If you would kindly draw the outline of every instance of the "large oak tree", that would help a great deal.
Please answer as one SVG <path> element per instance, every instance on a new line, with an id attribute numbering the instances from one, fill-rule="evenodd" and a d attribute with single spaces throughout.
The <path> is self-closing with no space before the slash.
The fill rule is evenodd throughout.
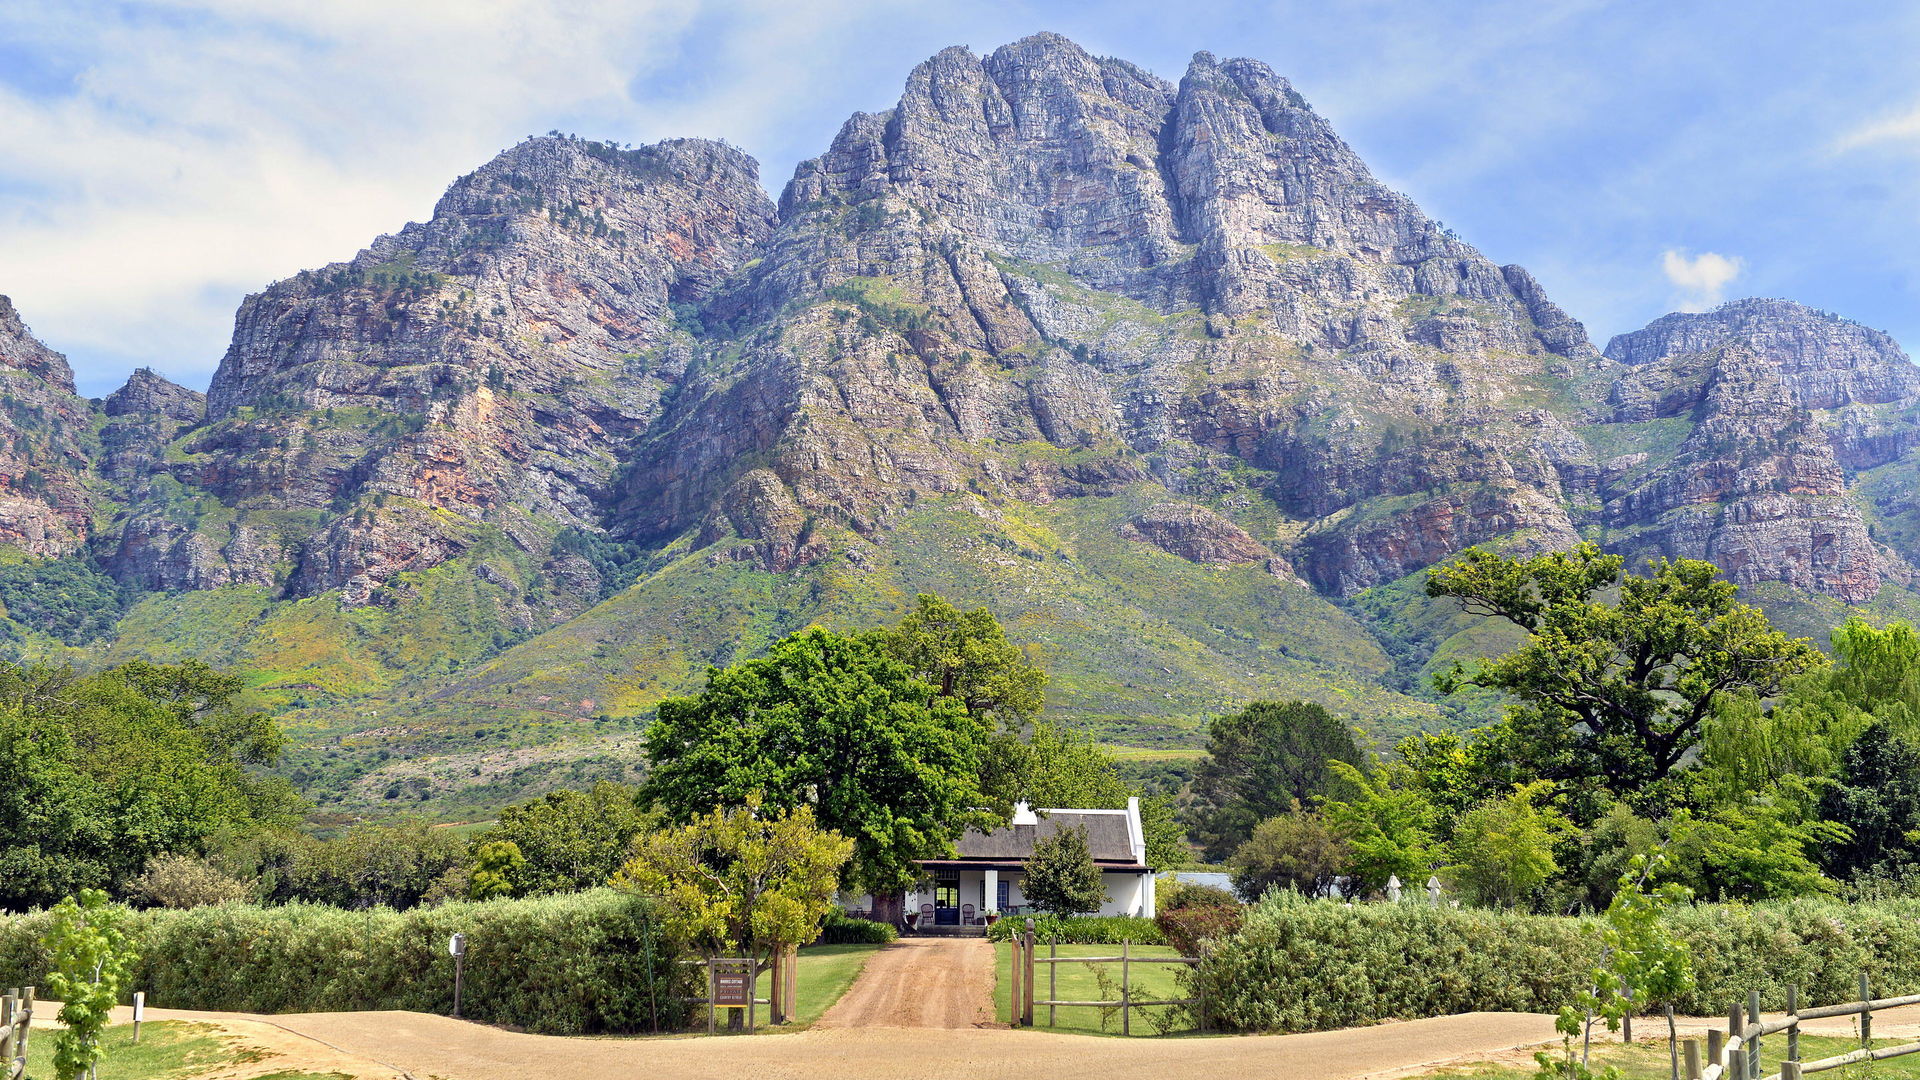
<path id="1" fill-rule="evenodd" d="M 1468 683 L 1502 691 L 1515 699 L 1509 713 L 1517 753 L 1542 778 L 1595 782 L 1620 795 L 1641 794 L 1676 768 L 1699 741 L 1703 724 L 1723 697 L 1743 692 L 1771 696 L 1789 679 L 1826 662 L 1807 639 L 1791 639 L 1771 626 L 1764 612 L 1737 599 L 1737 586 L 1720 579 L 1717 567 L 1699 560 L 1655 560 L 1646 575 L 1622 575 L 1623 559 L 1588 543 L 1569 550 L 1519 559 L 1473 548 L 1430 573 L 1427 594 L 1457 598 L 1468 612 L 1505 619 L 1530 635 L 1521 648 L 1470 667 L 1457 664 L 1437 680 L 1443 692 Z"/>
<path id="2" fill-rule="evenodd" d="M 740 806 L 759 795 L 772 810 L 812 806 L 820 825 L 855 841 L 846 883 L 878 894 L 896 892 L 919 880 L 915 860 L 951 855 L 953 843 L 967 826 L 994 824 L 980 809 L 979 772 L 989 726 L 954 697 L 945 696 L 870 638 L 848 638 L 814 627 L 776 643 L 765 657 L 710 670 L 704 691 L 663 701 L 645 740 L 653 770 L 644 790 L 674 821 L 690 822 L 718 807 Z"/>

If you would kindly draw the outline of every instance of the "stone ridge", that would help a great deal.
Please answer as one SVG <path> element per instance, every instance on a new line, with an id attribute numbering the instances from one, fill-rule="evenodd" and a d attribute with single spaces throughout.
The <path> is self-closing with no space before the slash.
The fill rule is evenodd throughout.
<path id="1" fill-rule="evenodd" d="M 689 138 L 636 148 L 558 137 L 528 139 L 452 183 L 428 220 L 376 239 L 353 258 L 274 283 L 241 304 L 232 343 L 204 399 L 143 370 L 89 416 L 65 366 L 0 305 L 0 359 L 25 374 L 0 431 L 0 541 L 53 556 L 92 540 L 120 581 L 167 592 L 255 584 L 284 599 L 337 593 L 346 606 L 402 603 L 412 574 L 466 558 L 520 633 L 566 621 L 633 576 L 606 576 L 616 562 L 658 567 L 694 552 L 709 565 L 794 574 L 839 558 L 871 566 L 905 517 L 928 507 L 967 505 L 992 524 L 999 507 L 1117 499 L 1103 533 L 1214 568 L 1268 566 L 1261 586 L 1344 598 L 1399 581 L 1475 543 L 1541 550 L 1595 536 L 1635 555 L 1714 557 L 1739 582 L 1776 581 L 1855 603 L 1911 576 L 1903 540 L 1876 535 L 1852 489 L 1858 473 L 1905 462 L 1920 445 L 1920 376 L 1888 336 L 1785 300 L 1746 300 L 1660 319 L 1599 351 L 1522 267 L 1496 265 L 1379 180 L 1289 82 L 1260 61 L 1197 53 L 1177 83 L 1045 33 L 982 54 L 951 47 L 915 66 L 892 109 L 856 115 L 769 200 L 751 158 L 727 144 Z"/>
<path id="2" fill-rule="evenodd" d="M 90 535 L 95 500 L 85 483 L 89 465 L 85 439 L 89 424 L 86 405 L 75 392 L 72 371 L 65 358 L 32 336 L 9 297 L 0 296 L 0 373 L 6 376 L 0 390 L 0 542 L 35 557 L 59 557 L 78 551 Z"/>

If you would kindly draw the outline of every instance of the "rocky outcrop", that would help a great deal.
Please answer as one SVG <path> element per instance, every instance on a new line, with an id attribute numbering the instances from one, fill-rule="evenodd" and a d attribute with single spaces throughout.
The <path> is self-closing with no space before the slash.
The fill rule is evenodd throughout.
<path id="1" fill-rule="evenodd" d="M 1920 401 L 1920 372 L 1888 334 L 1788 300 L 1752 298 L 1728 302 L 1707 313 L 1674 313 L 1655 320 L 1644 329 L 1613 337 L 1606 349 L 1607 357 L 1636 367 L 1687 354 L 1706 353 L 1732 343 L 1741 343 L 1776 371 L 1804 409 L 1827 410 L 1857 404 L 1910 405 Z"/>
<path id="2" fill-rule="evenodd" d="M 134 372 L 125 384 L 102 401 L 105 420 L 100 433 L 101 451 L 96 464 L 102 476 L 128 490 L 140 480 L 164 469 L 166 448 L 185 430 L 202 423 L 205 416 L 205 395 L 176 384 L 146 367 Z"/>
<path id="3" fill-rule="evenodd" d="M 1191 562 L 1224 565 L 1237 565 L 1265 562 L 1274 558 L 1273 553 L 1228 519 L 1203 507 L 1184 503 L 1157 503 L 1133 515 L 1119 528 L 1119 534 L 1128 539 L 1146 543 Z"/>
<path id="4" fill-rule="evenodd" d="M 1647 553 L 1710 559 L 1739 582 L 1779 581 L 1851 602 L 1870 600 L 1886 580 L 1911 577 L 1906 558 L 1877 544 L 1850 485 L 1850 471 L 1886 464 L 1920 444 L 1920 373 L 1888 335 L 1790 301 L 1752 299 L 1730 302 L 1708 313 L 1669 315 L 1610 342 L 1606 354 L 1632 367 L 1612 388 L 1613 421 L 1634 425 L 1685 417 L 1692 427 L 1671 458 L 1643 469 L 1629 462 L 1603 492 L 1607 525 Z"/>
<path id="5" fill-rule="evenodd" d="M 31 335 L 9 298 L 0 295 L 0 543 L 39 558 L 71 554 L 85 542 L 90 532 L 93 500 L 83 481 L 90 465 L 83 439 L 89 427 L 86 406 L 75 392 L 71 370 L 63 356 L 47 347 Z"/>
<path id="6" fill-rule="evenodd" d="M 1686 416 L 1693 420 L 1692 429 L 1673 457 L 1607 500 L 1605 512 L 1608 527 L 1632 535 L 1636 548 L 1671 557 L 1707 558 L 1737 582 L 1780 581 L 1856 603 L 1872 598 L 1881 585 L 1881 561 L 1824 429 L 1802 401 L 1788 372 L 1743 342 L 1642 365 L 1616 387 L 1615 396 L 1627 417 Z"/>

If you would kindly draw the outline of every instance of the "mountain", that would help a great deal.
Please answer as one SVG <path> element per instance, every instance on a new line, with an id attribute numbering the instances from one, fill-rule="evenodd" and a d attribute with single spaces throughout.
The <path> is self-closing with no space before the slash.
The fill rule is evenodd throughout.
<path id="1" fill-rule="evenodd" d="M 1710 557 L 1793 626 L 1817 633 L 1850 607 L 1909 613 L 1920 526 L 1914 491 L 1920 374 L 1886 335 L 1783 300 L 1751 300 L 1661 319 L 1598 350 L 1523 268 L 1497 265 L 1379 181 L 1286 80 L 1256 61 L 1198 54 L 1177 85 L 1045 33 L 982 55 L 950 48 L 916 67 L 892 110 L 858 115 L 770 201 L 752 159 L 724 143 L 682 139 L 636 149 L 560 136 L 530 139 L 454 183 L 429 219 L 248 298 L 205 398 L 144 370 L 102 403 L 78 400 L 64 363 L 0 310 L 0 360 L 17 373 L 0 425 L 0 537 L 34 568 L 110 578 L 127 610 L 106 632 L 12 620 L 19 653 L 80 663 L 194 656 L 242 668 L 295 734 L 294 777 L 348 806 L 438 796 L 455 806 L 637 767 L 632 734 L 658 699 L 810 622 L 854 628 L 895 617 L 921 589 L 992 608 L 1054 671 L 1050 709 L 1121 742 L 1189 746 L 1206 714 L 1257 696 L 1309 696 L 1358 716 L 1379 734 L 1461 721 L 1487 703 L 1436 700 L 1421 677 L 1437 659 L 1502 647 L 1498 633 L 1422 596 L 1424 569 L 1473 543 L 1536 551 L 1594 538 L 1630 555 Z"/>

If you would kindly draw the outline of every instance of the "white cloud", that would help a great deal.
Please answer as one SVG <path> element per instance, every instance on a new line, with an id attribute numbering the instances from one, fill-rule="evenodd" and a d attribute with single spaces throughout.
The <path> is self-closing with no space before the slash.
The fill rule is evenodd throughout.
<path id="1" fill-rule="evenodd" d="M 1689 256 L 1683 249 L 1667 249 L 1662 256 L 1662 269 L 1668 281 L 1676 290 L 1675 304 L 1678 310 L 1692 312 L 1703 311 L 1716 305 L 1723 299 L 1726 287 L 1739 277 L 1744 268 L 1744 259 L 1704 251 L 1696 256 Z"/>
<path id="2" fill-rule="evenodd" d="M 797 5 L 759 0 L 336 0 L 311 5 L 245 0 L 76 0 L 60 5 L 0 5 L 0 53 L 44 58 L 48 78 L 0 77 L 0 285 L 40 336 L 73 354 L 84 387 L 110 387 L 133 363 L 151 363 L 188 382 L 202 383 L 219 359 L 239 297 L 303 268 L 349 257 L 377 234 L 425 217 L 447 183 L 526 135 L 554 128 L 633 143 L 691 134 L 749 143 L 790 110 L 793 88 L 815 76 L 822 40 L 859 15 L 898 0 L 833 0 Z M 648 100 L 635 83 L 650 78 L 667 80 L 671 101 Z"/>
<path id="3" fill-rule="evenodd" d="M 1832 145 L 1833 152 L 1842 152 L 1885 143 L 1902 142 L 1920 142 L 1920 103 L 1901 111 L 1862 125 L 1840 136 Z"/>

